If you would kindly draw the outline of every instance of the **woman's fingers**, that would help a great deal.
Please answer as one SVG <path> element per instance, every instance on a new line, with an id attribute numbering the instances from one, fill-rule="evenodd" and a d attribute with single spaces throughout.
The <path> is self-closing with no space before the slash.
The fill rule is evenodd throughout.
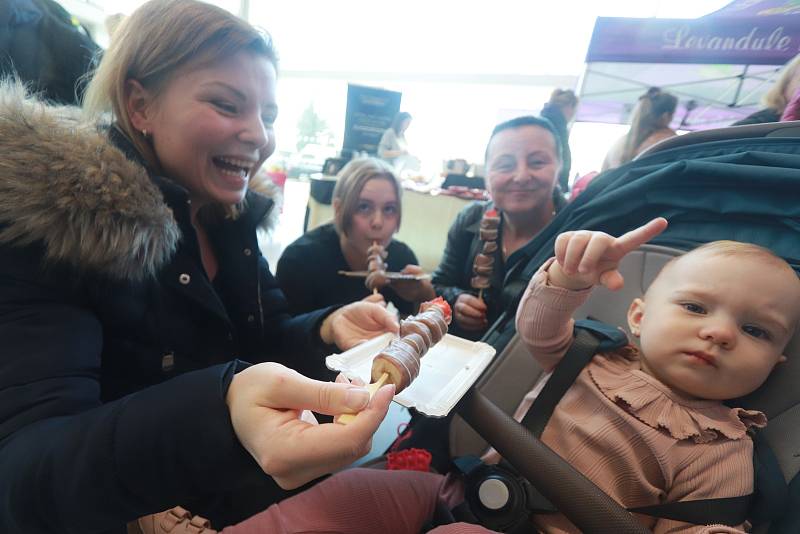
<path id="1" fill-rule="evenodd" d="M 386 303 L 382 294 L 380 293 L 371 293 L 371 294 L 363 298 L 362 301 L 374 303 L 381 305 L 385 307 Z"/>
<path id="2" fill-rule="evenodd" d="M 422 267 L 418 265 L 409 264 L 404 267 L 401 271 L 401 273 L 406 274 L 419 275 L 424 274 Z"/>
<path id="3" fill-rule="evenodd" d="M 396 317 L 388 312 L 385 307 L 379 306 L 371 306 L 365 311 L 366 315 L 377 327 L 376 335 L 386 332 L 397 333 L 399 330 L 399 325 Z M 366 320 L 364 324 L 369 324 Z"/>
<path id="4" fill-rule="evenodd" d="M 456 304 L 456 310 L 460 315 L 477 319 L 481 319 L 485 317 L 486 311 L 486 305 L 481 300 L 469 295 L 468 297 L 460 298 Z"/>
<path id="5" fill-rule="evenodd" d="M 348 426 L 334 423 L 318 425 L 291 424 L 286 426 L 286 436 L 270 442 L 271 448 L 268 454 L 275 455 L 275 441 L 284 446 L 280 456 L 268 462 L 266 472 L 271 475 L 283 489 L 293 489 L 322 475 L 336 471 L 349 465 L 370 451 L 373 435 L 385 417 L 390 403 L 395 391 L 394 385 L 387 385 L 378 390 L 366 409 L 362 410 Z"/>
<path id="6" fill-rule="evenodd" d="M 357 412 L 365 408 L 369 401 L 369 393 L 366 388 L 357 385 L 340 382 L 324 382 L 313 380 L 287 368 L 282 368 L 264 379 L 265 392 L 263 403 L 266 407 L 281 409 L 311 410 L 315 412 L 331 415 Z"/>

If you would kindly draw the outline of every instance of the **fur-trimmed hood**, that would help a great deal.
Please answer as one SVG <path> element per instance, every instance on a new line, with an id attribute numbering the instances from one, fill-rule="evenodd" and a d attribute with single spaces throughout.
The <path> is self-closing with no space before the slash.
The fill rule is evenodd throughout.
<path id="1" fill-rule="evenodd" d="M 47 263 L 65 262 L 83 271 L 99 272 L 120 279 L 137 279 L 154 274 L 173 255 L 180 237 L 179 227 L 161 192 L 141 165 L 129 160 L 96 125 L 80 123 L 78 109 L 49 106 L 28 95 L 20 83 L 0 81 L 0 244 L 24 245 L 42 241 Z M 263 184 L 253 184 L 260 194 L 270 195 Z"/>

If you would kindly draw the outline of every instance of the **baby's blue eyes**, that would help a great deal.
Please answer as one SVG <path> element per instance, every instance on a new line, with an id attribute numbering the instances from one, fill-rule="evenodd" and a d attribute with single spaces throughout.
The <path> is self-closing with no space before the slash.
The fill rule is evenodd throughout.
<path id="1" fill-rule="evenodd" d="M 693 303 L 683 303 L 682 306 L 688 311 L 692 313 L 703 314 L 705 313 L 705 309 L 701 306 L 697 304 Z"/>
<path id="2" fill-rule="evenodd" d="M 748 324 L 743 326 L 742 327 L 742 331 L 749 336 L 759 339 L 770 339 L 771 337 L 768 331 L 758 326 Z M 689 302 L 690 303 L 681 303 L 681 306 L 688 312 L 695 314 L 706 315 L 706 310 L 701 305 Z"/>
<path id="3" fill-rule="evenodd" d="M 761 328 L 756 326 L 750 325 L 746 325 L 741 328 L 745 333 L 753 337 L 760 339 L 769 339 L 770 337 L 768 332 Z"/>

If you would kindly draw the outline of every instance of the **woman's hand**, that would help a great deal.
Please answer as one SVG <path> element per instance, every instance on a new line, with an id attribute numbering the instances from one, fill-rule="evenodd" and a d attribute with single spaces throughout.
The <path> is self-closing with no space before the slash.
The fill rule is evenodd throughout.
<path id="1" fill-rule="evenodd" d="M 487 308 L 484 301 L 468 293 L 462 293 L 457 297 L 454 307 L 454 318 L 457 324 L 463 329 L 467 331 L 475 331 L 484 329 L 488 326 L 488 322 L 486 314 Z"/>
<path id="2" fill-rule="evenodd" d="M 589 288 L 599 283 L 611 290 L 621 289 L 624 284 L 624 279 L 617 269 L 621 258 L 661 233 L 667 226 L 667 220 L 663 218 L 656 218 L 644 225 L 616 238 L 603 232 L 587 231 L 573 231 L 560 234 L 555 242 L 555 252 L 556 260 L 550 267 L 548 273 L 550 285 L 573 290 Z"/>
<path id="3" fill-rule="evenodd" d="M 296 488 L 318 477 L 345 467 L 369 452 L 373 435 L 385 416 L 394 393 L 394 385 L 381 387 L 370 402 L 368 391 L 363 387 L 343 381 L 335 383 L 315 381 L 277 363 L 262 363 L 248 368 L 235 375 L 228 390 L 226 398 L 234 430 L 239 440 L 265 473 L 273 477 L 278 485 L 286 490 Z M 359 413 L 348 426 L 333 423 L 321 424 L 304 420 L 303 412 L 307 410 L 332 415 L 344 413 Z"/>
<path id="4" fill-rule="evenodd" d="M 385 308 L 387 304 L 386 303 L 383 294 L 379 293 L 372 293 L 360 300 L 363 302 L 368 302 L 378 304 Z"/>
<path id="5" fill-rule="evenodd" d="M 342 350 L 346 350 L 362 342 L 375 337 L 386 332 L 396 333 L 400 330 L 397 319 L 382 306 L 374 303 L 359 301 L 347 305 L 335 311 L 325 318 L 321 327 L 320 334 L 323 341 L 328 344 L 334 343 Z"/>
<path id="6" fill-rule="evenodd" d="M 400 297 L 409 302 L 422 302 L 434 299 L 437 295 L 429 278 L 419 280 L 393 280 L 390 285 Z M 425 275 L 424 270 L 418 265 L 407 265 L 400 273 L 418 276 Z"/>

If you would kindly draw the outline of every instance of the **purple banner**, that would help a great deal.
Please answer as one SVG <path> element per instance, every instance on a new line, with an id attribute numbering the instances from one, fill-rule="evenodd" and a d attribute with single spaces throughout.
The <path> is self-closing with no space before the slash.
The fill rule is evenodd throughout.
<path id="1" fill-rule="evenodd" d="M 800 15 L 800 4 L 795 0 L 735 0 L 722 8 L 706 16 L 716 17 L 720 16 L 747 17 L 761 16 L 784 15 Z"/>
<path id="2" fill-rule="evenodd" d="M 782 65 L 800 52 L 800 15 L 791 16 L 758 16 L 750 18 L 708 16 L 698 19 L 671 19 L 597 18 L 586 59 L 587 63 L 596 62 L 685 63 L 747 64 Z"/>

